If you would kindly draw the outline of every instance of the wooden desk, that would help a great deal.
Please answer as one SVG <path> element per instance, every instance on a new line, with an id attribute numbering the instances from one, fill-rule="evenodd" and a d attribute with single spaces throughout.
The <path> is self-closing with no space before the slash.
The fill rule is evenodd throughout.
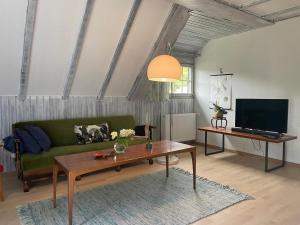
<path id="1" fill-rule="evenodd" d="M 292 140 L 297 139 L 297 136 L 287 135 L 285 135 L 277 139 L 273 139 L 267 138 L 261 135 L 252 134 L 240 132 L 232 131 L 231 128 L 220 128 L 206 127 L 198 128 L 198 130 L 206 132 L 205 133 L 205 156 L 219 153 L 224 152 L 225 148 L 225 135 L 238 137 L 243 138 L 256 140 L 263 141 L 266 143 L 265 148 L 265 172 L 269 172 L 276 169 L 283 167 L 284 167 L 285 163 L 286 151 L 286 142 Z M 268 151 L 269 153 L 269 143 L 278 143 L 276 144 L 282 143 L 283 145 L 282 158 L 282 163 L 279 165 L 271 168 L 270 169 L 268 165 L 269 161 Z M 212 152 L 208 152 L 207 149 L 207 134 L 208 132 L 220 134 L 222 134 L 222 150 Z"/>

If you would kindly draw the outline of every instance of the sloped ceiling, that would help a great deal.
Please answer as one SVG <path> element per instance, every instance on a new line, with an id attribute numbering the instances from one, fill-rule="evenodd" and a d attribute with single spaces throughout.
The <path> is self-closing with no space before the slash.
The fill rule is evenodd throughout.
<path id="1" fill-rule="evenodd" d="M 32 43 L 30 68 L 28 76 L 28 95 L 47 95 L 62 96 L 80 31 L 87 0 L 44 0 L 38 2 Z M 90 0 L 94 2 L 86 33 L 70 95 L 96 96 L 99 92 L 128 17 L 135 0 Z M 108 88 L 106 95 L 119 96 L 126 96 L 139 71 L 153 46 L 160 32 L 173 3 L 171 0 L 142 0 L 125 43 Z M 2 33 L 0 44 L 1 49 L 0 56 L 0 95 L 13 95 L 17 96 L 19 92 L 23 50 L 24 46 L 24 32 L 28 2 L 16 0 L 0 0 L 0 26 Z"/>
<path id="2" fill-rule="evenodd" d="M 190 9 L 191 9 L 191 15 L 186 25 L 180 34 L 177 41 L 174 46 L 174 50 L 177 52 L 183 52 L 196 55 L 201 54 L 201 50 L 207 43 L 210 40 L 219 38 L 238 33 L 244 32 L 262 27 L 271 25 L 277 22 L 287 19 L 300 16 L 300 0 L 219 0 L 174 0 L 176 3 L 181 4 Z"/>
<path id="3" fill-rule="evenodd" d="M 138 74 L 150 53 L 175 2 L 191 9 L 189 20 L 177 39 L 173 51 L 190 54 L 190 56 L 195 56 L 201 53 L 201 49 L 209 40 L 274 24 L 275 22 L 295 17 L 300 15 L 300 0 L 146 0 L 8 0 L 0 0 L 0 23 L 1 33 L 0 50 L 0 95 L 12 95 L 17 96 L 20 90 L 22 61 L 24 45 L 24 31 L 26 24 L 26 17 L 28 2 L 34 1 L 38 2 L 35 18 L 29 70 L 28 76 L 28 95 L 46 95 L 63 96 L 69 73 L 82 26 L 88 1 L 94 3 L 90 15 L 74 77 L 70 91 L 71 95 L 97 96 L 104 81 L 131 11 L 136 2 L 140 3 L 117 61 L 104 96 L 127 96 Z"/>
<path id="4" fill-rule="evenodd" d="M 107 94 L 109 96 L 127 96 L 133 84 L 147 57 L 150 53 L 157 38 L 171 9 L 172 4 L 168 1 L 154 0 L 149 1 L 143 1 L 141 5 L 128 38 L 126 44 L 122 53 L 114 74 L 109 86 L 108 85 Z"/>
<path id="5" fill-rule="evenodd" d="M 20 76 L 22 57 L 22 53 L 24 34 L 24 30 L 26 14 L 27 3 L 26 1 L 8 0 L 0 0 L 0 26 L 1 30 L 0 53 L 0 95 L 17 95 L 20 81 Z"/>
<path id="6" fill-rule="evenodd" d="M 95 3 L 85 39 L 73 86 L 71 90 L 71 95 L 89 95 L 96 96 L 105 78 L 105 75 L 115 50 L 124 25 L 130 10 L 132 4 L 131 0 L 103 0 L 99 1 L 95 1 Z"/>
<path id="7" fill-rule="evenodd" d="M 29 79 L 28 94 L 31 95 L 61 95 L 63 90 L 64 81 L 69 69 L 70 62 L 76 42 L 77 35 L 79 31 L 80 23 L 83 13 L 84 1 L 80 0 L 52 0 L 50 1 L 39 1 L 38 4 L 33 42 Z M 70 10 L 70 6 L 72 6 L 72 10 Z"/>

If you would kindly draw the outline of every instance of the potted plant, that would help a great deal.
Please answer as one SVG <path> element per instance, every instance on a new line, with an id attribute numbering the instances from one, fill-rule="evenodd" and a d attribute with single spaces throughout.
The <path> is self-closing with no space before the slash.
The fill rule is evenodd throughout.
<path id="1" fill-rule="evenodd" d="M 218 103 L 213 103 L 214 108 L 214 112 L 213 117 L 216 118 L 223 118 L 224 115 L 227 114 L 227 111 L 222 107 L 218 105 L 216 104 Z"/>
<path id="2" fill-rule="evenodd" d="M 131 129 L 121 129 L 119 133 L 115 131 L 111 132 L 112 141 L 113 140 L 115 140 L 116 141 L 114 145 L 114 149 L 117 154 L 125 153 L 125 151 L 128 146 L 129 139 L 135 135 L 135 131 Z"/>

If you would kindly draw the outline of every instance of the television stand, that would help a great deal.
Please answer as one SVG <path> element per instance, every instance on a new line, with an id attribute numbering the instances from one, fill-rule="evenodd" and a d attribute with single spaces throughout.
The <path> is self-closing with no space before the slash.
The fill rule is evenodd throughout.
<path id="1" fill-rule="evenodd" d="M 292 140 L 297 139 L 297 136 L 287 135 L 283 135 L 276 139 L 272 138 L 265 137 L 261 135 L 257 134 L 253 134 L 236 131 L 235 131 L 230 128 L 224 129 L 224 128 L 203 127 L 197 129 L 205 132 L 205 156 L 220 153 L 225 151 L 225 135 L 232 136 L 249 139 L 263 141 L 266 143 L 265 148 L 265 172 L 269 172 L 274 170 L 285 166 L 286 148 L 286 142 Z M 269 168 L 269 143 L 274 143 L 278 144 L 283 143 L 281 164 L 271 168 Z M 208 132 L 213 133 L 217 133 L 222 135 L 222 150 L 213 152 L 208 152 L 207 147 L 207 136 Z"/>

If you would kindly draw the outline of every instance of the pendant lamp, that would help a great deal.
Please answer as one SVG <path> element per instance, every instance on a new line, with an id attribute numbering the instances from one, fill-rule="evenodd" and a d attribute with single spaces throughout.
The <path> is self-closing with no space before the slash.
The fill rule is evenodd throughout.
<path id="1" fill-rule="evenodd" d="M 156 57 L 152 60 L 148 66 L 147 73 L 148 79 L 152 81 L 165 82 L 173 82 L 179 80 L 180 80 L 181 74 L 181 66 L 177 59 L 170 55 L 165 55 L 167 54 L 163 55 L 160 55 Z"/>

